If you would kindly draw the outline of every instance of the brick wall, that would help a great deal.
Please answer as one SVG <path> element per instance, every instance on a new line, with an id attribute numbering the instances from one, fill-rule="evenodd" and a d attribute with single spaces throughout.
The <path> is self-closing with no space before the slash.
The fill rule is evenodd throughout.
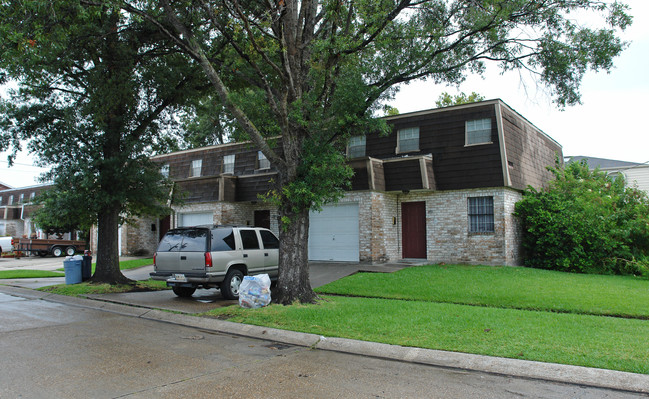
<path id="1" fill-rule="evenodd" d="M 489 189 L 451 190 L 447 191 L 402 193 L 362 192 L 348 193 L 341 202 L 357 202 L 359 206 L 360 262 L 378 262 L 395 261 L 402 258 L 401 211 L 401 202 L 425 201 L 426 205 L 426 221 L 427 259 L 432 263 L 455 263 L 501 265 L 520 265 L 520 226 L 512 213 L 516 202 L 522 198 L 518 191 L 505 188 Z M 470 234 L 468 230 L 468 198 L 481 196 L 492 196 L 494 200 L 494 233 L 482 234 Z"/>

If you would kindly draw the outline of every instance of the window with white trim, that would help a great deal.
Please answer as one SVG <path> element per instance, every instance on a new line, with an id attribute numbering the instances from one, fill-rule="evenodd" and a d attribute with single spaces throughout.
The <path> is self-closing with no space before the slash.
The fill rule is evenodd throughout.
<path id="1" fill-rule="evenodd" d="M 348 144 L 348 158 L 355 158 L 364 157 L 366 153 L 366 136 L 354 136 L 350 138 Z"/>
<path id="2" fill-rule="evenodd" d="M 35 200 L 36 193 L 34 192 L 33 191 L 30 195 L 30 202 L 33 202 L 34 198 Z"/>
<path id="3" fill-rule="evenodd" d="M 491 135 L 491 118 L 486 118 L 484 119 L 474 120 L 466 122 L 466 145 L 487 144 L 492 142 Z"/>
<path id="4" fill-rule="evenodd" d="M 13 205 L 14 199 L 14 195 L 10 195 L 8 201 L 8 205 Z"/>
<path id="5" fill-rule="evenodd" d="M 24 203 L 24 193 L 21 193 L 19 197 L 19 203 Z"/>
<path id="6" fill-rule="evenodd" d="M 419 149 L 419 127 L 410 127 L 412 128 L 399 129 L 397 133 L 398 137 L 398 143 L 396 152 L 399 153 L 418 151 Z"/>
<path id="7" fill-rule="evenodd" d="M 233 154 L 231 155 L 227 155 L 223 157 L 223 173 L 233 174 L 234 172 L 235 160 L 235 155 Z"/>
<path id="8" fill-rule="evenodd" d="M 2 204 L 3 197 L 1 196 L 0 196 L 0 207 Z"/>
<path id="9" fill-rule="evenodd" d="M 468 197 L 468 204 L 469 232 L 472 233 L 490 233 L 494 232 L 494 215 L 493 196 L 487 196 L 485 197 Z"/>
<path id="10" fill-rule="evenodd" d="M 258 151 L 257 158 L 257 169 L 269 169 L 270 167 L 270 162 L 263 153 L 262 151 Z"/>
<path id="11" fill-rule="evenodd" d="M 164 164 L 160 169 L 160 174 L 165 178 L 169 178 L 169 173 L 170 169 L 169 164 Z"/>
<path id="12" fill-rule="evenodd" d="M 190 176 L 191 177 L 197 177 L 201 176 L 202 164 L 202 159 L 197 159 L 199 160 L 193 160 L 191 165 Z"/>

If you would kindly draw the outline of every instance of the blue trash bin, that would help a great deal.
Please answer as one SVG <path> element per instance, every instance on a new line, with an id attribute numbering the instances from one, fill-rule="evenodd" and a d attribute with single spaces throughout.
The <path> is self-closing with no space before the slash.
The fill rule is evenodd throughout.
<path id="1" fill-rule="evenodd" d="M 64 263 L 65 280 L 66 284 L 77 284 L 82 282 L 82 260 L 66 260 L 62 263 Z"/>

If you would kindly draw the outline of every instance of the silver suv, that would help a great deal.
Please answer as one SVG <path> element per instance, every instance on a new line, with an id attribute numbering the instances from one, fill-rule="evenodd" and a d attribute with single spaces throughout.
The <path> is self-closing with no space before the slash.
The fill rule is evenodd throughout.
<path id="1" fill-rule="evenodd" d="M 266 273 L 275 281 L 278 274 L 279 242 L 277 238 L 270 230 L 263 228 L 240 226 L 197 226 L 172 229 L 162 239 L 154 256 L 154 272 L 150 274 L 152 279 L 166 281 L 168 286 L 171 286 L 175 294 L 181 297 L 191 297 L 197 288 L 219 288 L 224 298 L 237 299 L 239 295 L 239 287 L 244 275 L 252 275 Z"/>

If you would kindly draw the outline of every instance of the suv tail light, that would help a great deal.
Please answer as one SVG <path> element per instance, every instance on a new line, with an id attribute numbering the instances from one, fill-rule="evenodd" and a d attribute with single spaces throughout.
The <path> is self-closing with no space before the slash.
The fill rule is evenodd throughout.
<path id="1" fill-rule="evenodd" d="M 153 264 L 155 270 L 156 267 L 156 260 L 157 252 L 155 252 L 153 256 Z"/>
<path id="2" fill-rule="evenodd" d="M 205 252 L 205 266 L 206 268 L 210 268 L 213 267 L 211 252 Z"/>

